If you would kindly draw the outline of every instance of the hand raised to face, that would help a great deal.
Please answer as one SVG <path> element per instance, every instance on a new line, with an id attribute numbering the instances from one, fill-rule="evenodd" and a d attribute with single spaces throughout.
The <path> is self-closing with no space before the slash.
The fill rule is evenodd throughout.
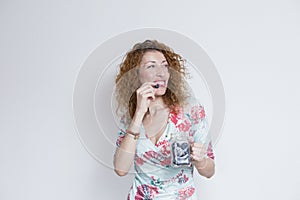
<path id="1" fill-rule="evenodd" d="M 155 100 L 155 90 L 157 89 L 153 87 L 157 84 L 153 82 L 145 82 L 138 88 L 136 92 L 137 98 L 137 103 L 136 112 L 139 112 L 145 114 L 147 111 L 151 102 Z"/>

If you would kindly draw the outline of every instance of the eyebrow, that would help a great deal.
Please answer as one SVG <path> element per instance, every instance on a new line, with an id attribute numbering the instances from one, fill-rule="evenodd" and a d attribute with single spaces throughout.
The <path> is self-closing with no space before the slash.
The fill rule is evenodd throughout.
<path id="1" fill-rule="evenodd" d="M 154 61 L 151 60 L 146 62 L 145 61 L 144 65 L 150 62 L 152 63 L 156 63 L 156 61 Z M 161 63 L 167 62 L 167 60 L 163 60 Z"/>

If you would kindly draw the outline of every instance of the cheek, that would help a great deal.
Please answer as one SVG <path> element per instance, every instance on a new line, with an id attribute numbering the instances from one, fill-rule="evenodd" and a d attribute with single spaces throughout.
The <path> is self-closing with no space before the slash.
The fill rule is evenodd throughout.
<path id="1" fill-rule="evenodd" d="M 148 73 L 140 73 L 139 75 L 139 79 L 142 84 L 146 82 L 154 81 L 153 80 L 153 75 Z"/>
<path id="2" fill-rule="evenodd" d="M 167 84 L 169 83 L 170 79 L 170 74 L 168 72 L 165 76 L 165 77 Z"/>

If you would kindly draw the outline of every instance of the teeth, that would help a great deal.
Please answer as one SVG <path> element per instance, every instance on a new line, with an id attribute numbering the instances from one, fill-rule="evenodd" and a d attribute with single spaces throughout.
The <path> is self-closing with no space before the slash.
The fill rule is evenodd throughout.
<path id="1" fill-rule="evenodd" d="M 154 83 L 158 83 L 160 85 L 165 85 L 165 81 L 157 81 Z"/>

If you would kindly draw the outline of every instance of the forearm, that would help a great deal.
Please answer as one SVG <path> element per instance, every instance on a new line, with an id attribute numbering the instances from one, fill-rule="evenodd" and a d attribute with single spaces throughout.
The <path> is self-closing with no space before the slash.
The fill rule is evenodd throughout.
<path id="1" fill-rule="evenodd" d="M 125 134 L 125 136 L 122 141 L 119 148 L 116 151 L 114 157 L 114 165 L 115 171 L 118 175 L 123 176 L 127 174 L 134 160 L 136 147 L 137 140 L 133 138 L 135 137 L 134 136 L 129 134 Z M 127 129 L 128 130 L 132 132 L 137 133 L 140 131 L 140 127 L 142 123 L 143 116 L 140 114 L 136 113 L 134 117 L 133 118 L 131 123 Z"/>
<path id="2" fill-rule="evenodd" d="M 209 158 L 205 158 L 200 161 L 194 161 L 194 163 L 193 163 L 199 174 L 207 178 L 211 178 L 214 175 L 215 171 L 215 164 L 213 159 Z"/>
<path id="3" fill-rule="evenodd" d="M 133 162 L 135 154 L 136 142 L 132 136 L 127 134 L 126 134 L 120 146 L 116 151 L 114 157 L 114 165 L 115 171 L 119 176 L 123 176 L 127 174 Z"/>

